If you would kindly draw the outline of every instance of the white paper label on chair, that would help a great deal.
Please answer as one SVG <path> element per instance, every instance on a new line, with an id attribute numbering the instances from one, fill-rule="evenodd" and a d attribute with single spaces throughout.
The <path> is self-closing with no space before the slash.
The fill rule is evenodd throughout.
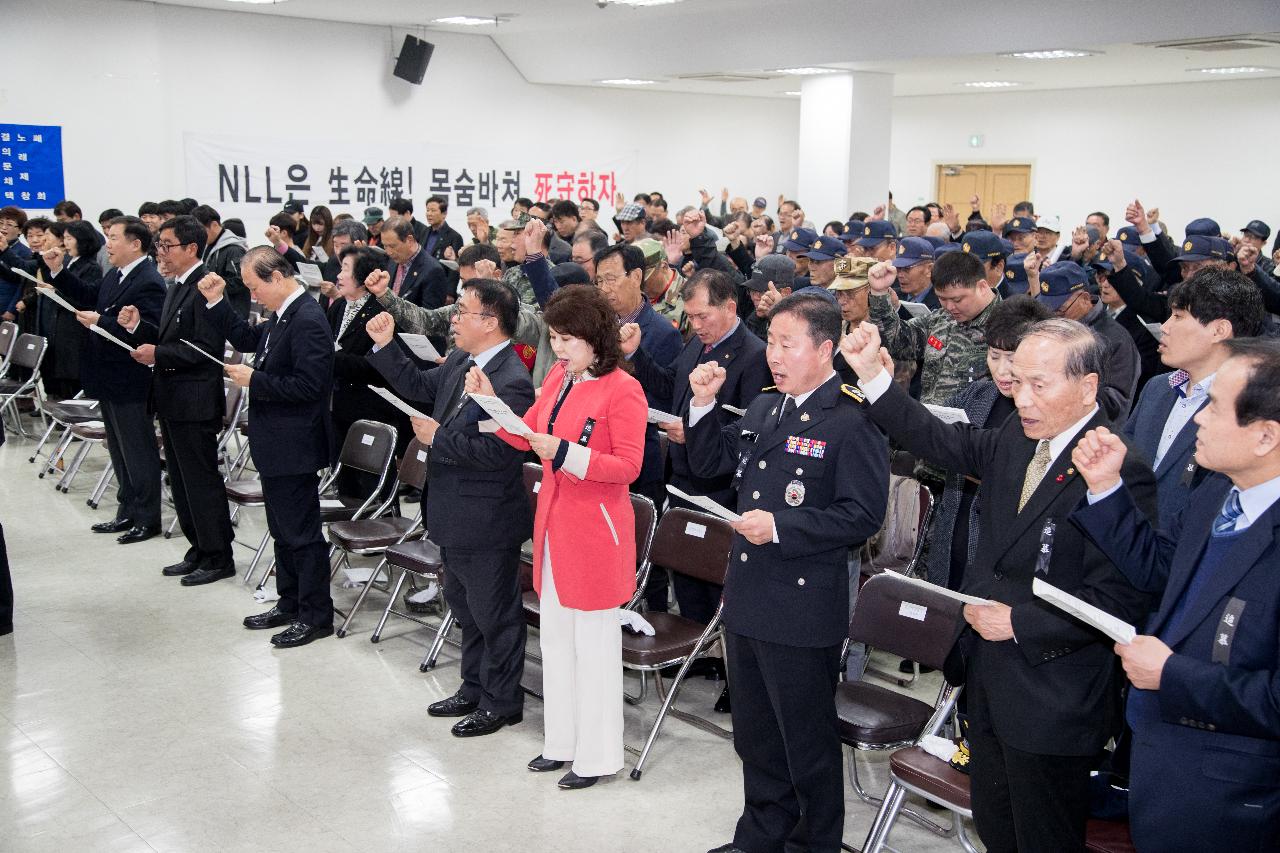
<path id="1" fill-rule="evenodd" d="M 361 438 L 361 444 L 368 446 L 372 446 L 375 440 L 373 435 L 365 434 Z"/>
<path id="2" fill-rule="evenodd" d="M 418 450 L 416 454 L 417 461 L 425 463 L 427 461 L 428 455 L 427 450 Z"/>
<path id="3" fill-rule="evenodd" d="M 904 601 L 900 603 L 899 615 L 908 618 L 919 621 L 925 621 L 927 613 L 927 607 L 909 602 Z"/>
<path id="4" fill-rule="evenodd" d="M 29 350 L 34 350 L 36 347 L 36 345 L 32 343 L 29 343 L 26 348 Z"/>
<path id="5" fill-rule="evenodd" d="M 686 522 L 685 535 L 692 536 L 700 539 L 705 537 L 706 531 L 707 529 L 705 525 L 693 522 Z"/>
<path id="6" fill-rule="evenodd" d="M 331 499 L 320 499 L 320 507 L 323 509 L 341 509 L 345 506 L 341 500 Z"/>
<path id="7" fill-rule="evenodd" d="M 532 488 L 533 493 L 538 494 L 540 490 L 542 484 L 540 480 L 534 484 Z"/>

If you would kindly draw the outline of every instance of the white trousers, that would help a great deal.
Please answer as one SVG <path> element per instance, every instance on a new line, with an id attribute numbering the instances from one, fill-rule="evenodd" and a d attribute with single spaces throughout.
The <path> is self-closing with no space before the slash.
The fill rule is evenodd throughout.
<path id="1" fill-rule="evenodd" d="M 543 680 L 545 716 L 543 758 L 572 762 L 572 770 L 579 776 L 608 776 L 624 767 L 623 725 L 623 675 L 621 661 L 621 631 L 617 608 L 587 611 L 562 607 L 556 592 L 548 544 L 544 544 L 540 614 L 540 643 L 543 660 Z"/>

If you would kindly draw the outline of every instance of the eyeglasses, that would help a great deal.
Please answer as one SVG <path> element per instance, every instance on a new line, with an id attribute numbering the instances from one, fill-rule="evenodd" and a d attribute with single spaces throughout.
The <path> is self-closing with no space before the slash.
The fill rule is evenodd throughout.
<path id="1" fill-rule="evenodd" d="M 455 308 L 453 315 L 455 318 L 469 315 L 483 318 L 496 316 L 490 313 L 465 311 L 467 310 Z"/>
<path id="2" fill-rule="evenodd" d="M 157 253 L 164 253 L 175 248 L 178 248 L 185 244 L 178 242 L 169 243 L 157 241 L 154 245 Z"/>
<path id="3" fill-rule="evenodd" d="M 628 277 L 625 275 L 612 275 L 602 276 L 595 278 L 593 283 L 598 287 L 606 287 L 611 288 L 615 286 Z"/>

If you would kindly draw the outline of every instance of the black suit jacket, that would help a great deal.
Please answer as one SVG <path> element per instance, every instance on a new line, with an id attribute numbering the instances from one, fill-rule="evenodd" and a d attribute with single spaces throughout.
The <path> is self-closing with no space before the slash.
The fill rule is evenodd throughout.
<path id="1" fill-rule="evenodd" d="M 699 363 L 713 360 L 726 369 L 726 379 L 717 397 L 718 402 L 745 409 L 772 380 L 764 354 L 764 343 L 748 329 L 745 323 L 739 322 L 735 331 L 708 354 L 703 353 L 704 345 L 696 336 L 690 339 L 670 366 L 659 365 L 641 347 L 632 358 L 635 376 L 651 399 L 663 401 L 663 408 L 670 414 L 681 417 L 691 397 L 689 375 Z M 668 457 L 671 467 L 671 482 L 689 494 L 707 495 L 721 504 L 732 500 L 731 473 L 709 479 L 695 476 L 689 463 L 687 446 L 673 442 L 668 445 Z"/>
<path id="2" fill-rule="evenodd" d="M 1127 307 L 1112 319 L 1129 333 L 1139 353 L 1140 363 L 1137 394 L 1141 394 L 1142 390 L 1151 378 L 1166 370 L 1159 356 L 1158 341 L 1145 325 L 1137 313 Z"/>
<path id="3" fill-rule="evenodd" d="M 127 305 L 136 306 L 143 320 L 158 324 L 166 293 L 164 281 L 152 260 L 145 258 L 122 280 L 118 268 L 108 272 L 96 287 L 65 268 L 52 280 L 57 290 L 64 291 L 81 304 L 91 304 L 100 316 L 97 326 L 124 340 L 127 334 L 115 320 L 119 310 Z M 148 398 L 151 382 L 151 369 L 134 361 L 127 351 L 97 334 L 90 333 L 81 357 L 81 381 L 87 397 L 114 402 L 145 402 Z"/>
<path id="4" fill-rule="evenodd" d="M 248 432 L 254 462 L 262 477 L 286 476 L 314 473 L 328 465 L 333 431 L 329 409 L 333 378 L 334 350 L 333 336 L 323 310 L 304 290 L 282 313 L 257 326 L 250 326 L 238 316 L 225 298 L 207 310 L 210 321 L 238 351 L 255 354 L 254 372 L 249 387 L 250 394 Z"/>
<path id="5" fill-rule="evenodd" d="M 444 267 L 424 250 L 420 251 L 410 262 L 398 296 L 423 308 L 437 308 L 444 305 L 448 294 L 447 277 Z M 398 273 L 399 265 L 390 262 L 388 269 L 393 286 Z"/>
<path id="6" fill-rule="evenodd" d="M 395 425 L 401 433 L 408 428 L 408 418 L 368 388 L 369 384 L 385 388 L 386 383 L 382 376 L 367 360 L 374 345 L 365 328 L 367 321 L 385 310 L 374 297 L 370 296 L 341 335 L 338 334 L 347 303 L 340 297 L 328 308 L 328 321 L 338 347 L 335 352 L 332 409 L 334 420 L 340 424 L 350 424 L 363 417 Z M 400 434 L 401 439 L 407 444 L 409 438 Z"/>
<path id="7" fill-rule="evenodd" d="M 870 409 L 871 417 L 907 450 L 948 470 L 982 479 L 978 495 L 980 526 L 976 558 L 964 574 L 961 592 L 1011 605 L 1015 641 L 989 642 L 967 628 L 961 639 L 961 650 L 967 659 L 967 680 L 980 683 L 990 721 L 1000 741 L 1025 752 L 1058 755 L 1092 755 L 1100 750 L 1119 723 L 1120 669 L 1110 640 L 1032 595 L 1032 580 L 1036 576 L 1128 622 L 1139 622 L 1148 611 L 1148 595 L 1135 588 L 1106 556 L 1067 520 L 1088 489 L 1071 462 L 1070 444 L 1055 460 L 1020 514 L 1017 508 L 1027 467 L 1038 443 L 1024 434 L 1019 418 L 1010 418 L 999 427 L 984 429 L 965 424 L 944 424 L 892 382 Z M 1156 517 L 1155 485 L 1150 469 L 1130 453 L 1124 475 L 1148 516 Z M 1045 528 L 1051 520 L 1055 525 L 1048 564 L 1042 571 L 1038 559 Z M 1083 429 L 1110 424 L 1100 409 Z"/>
<path id="8" fill-rule="evenodd" d="M 446 248 L 453 248 L 453 260 L 456 260 L 464 245 L 463 237 L 445 221 L 440 227 L 436 241 L 431 251 L 431 256 L 438 260 L 444 259 Z M 430 233 L 429 230 L 424 240 L 429 239 Z"/>
<path id="9" fill-rule="evenodd" d="M 430 449 L 425 529 L 432 541 L 444 548 L 489 549 L 518 547 L 532 535 L 533 514 L 523 484 L 522 453 L 490 433 L 481 433 L 479 424 L 490 419 L 477 403 L 461 395 L 465 377 L 464 365 L 472 356 L 456 348 L 438 369 L 422 371 L 396 346 L 385 346 L 368 358 L 396 392 L 426 411 L 441 424 Z M 483 369 L 498 396 L 517 414 L 523 415 L 533 403 L 534 395 L 529 373 L 510 345 L 491 358 Z"/>
<path id="10" fill-rule="evenodd" d="M 207 302 L 196 286 L 206 272 L 199 263 L 182 283 L 173 283 L 168 289 L 158 324 L 142 319 L 135 331 L 122 338 L 133 345 L 154 344 L 156 348 L 151 395 L 152 405 L 157 416 L 174 421 L 204 421 L 222 417 L 224 413 L 223 370 L 183 343 L 182 339 L 192 342 L 208 355 L 222 361 L 225 338 L 208 317 Z"/>
<path id="11" fill-rule="evenodd" d="M 758 509 L 773 513 L 779 542 L 753 545 L 736 533 L 724 588 L 724 623 L 731 632 L 769 642 L 799 647 L 826 647 L 839 644 L 848 634 L 848 551 L 876 533 L 884 518 L 888 486 L 888 446 L 884 436 L 868 417 L 865 404 L 843 392 L 838 376 L 833 376 L 778 424 L 783 394 L 759 394 L 739 421 L 717 406 L 685 431 L 690 463 L 700 478 L 733 477 L 738 496 L 737 512 Z"/>

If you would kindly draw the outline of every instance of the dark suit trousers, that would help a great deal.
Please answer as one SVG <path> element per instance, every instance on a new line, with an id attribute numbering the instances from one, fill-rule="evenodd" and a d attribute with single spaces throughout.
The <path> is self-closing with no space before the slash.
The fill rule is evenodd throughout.
<path id="1" fill-rule="evenodd" d="M 295 615 L 297 620 L 314 627 L 332 626 L 333 606 L 330 591 L 330 570 L 327 544 L 322 535 L 318 490 L 319 480 L 315 473 L 261 478 L 268 526 L 274 541 L 277 577 L 278 606 L 281 611 Z"/>
<path id="2" fill-rule="evenodd" d="M 1090 795 L 1088 775 L 1097 763 L 1096 757 L 1041 755 L 1018 750 L 1002 743 L 991 728 L 987 700 L 979 675 L 971 667 L 967 677 L 967 705 L 970 721 L 968 736 L 971 752 L 970 766 L 971 798 L 975 827 L 989 853 L 1068 853 L 1083 851 Z"/>
<path id="3" fill-rule="evenodd" d="M 734 845 L 749 853 L 783 853 L 789 841 L 812 853 L 839 853 L 843 830 L 844 792 L 841 749 L 834 698 L 841 647 L 801 648 L 762 641 L 726 632 L 735 749 L 743 763 L 745 807 L 734 834 Z"/>
<path id="4" fill-rule="evenodd" d="M 462 631 L 461 652 L 462 695 L 470 701 L 478 702 L 481 709 L 505 716 L 522 712 L 523 694 L 520 683 L 523 672 L 526 632 L 519 578 L 520 549 L 479 549 L 441 548 L 445 569 L 444 597 Z"/>
<path id="5" fill-rule="evenodd" d="M 233 565 L 232 546 L 233 533 L 227 508 L 225 489 L 218 463 L 217 443 L 222 424 L 220 417 L 204 421 L 171 421 L 161 418 L 160 427 L 166 453 L 166 464 L 175 508 L 181 530 L 190 544 L 184 560 L 204 566 L 219 568 Z"/>
<path id="6" fill-rule="evenodd" d="M 106 442 L 116 478 L 119 484 L 117 518 L 131 519 L 137 527 L 159 526 L 161 522 L 161 468 L 153 424 L 146 402 L 114 402 L 103 400 L 101 404 L 106 434 Z"/>

